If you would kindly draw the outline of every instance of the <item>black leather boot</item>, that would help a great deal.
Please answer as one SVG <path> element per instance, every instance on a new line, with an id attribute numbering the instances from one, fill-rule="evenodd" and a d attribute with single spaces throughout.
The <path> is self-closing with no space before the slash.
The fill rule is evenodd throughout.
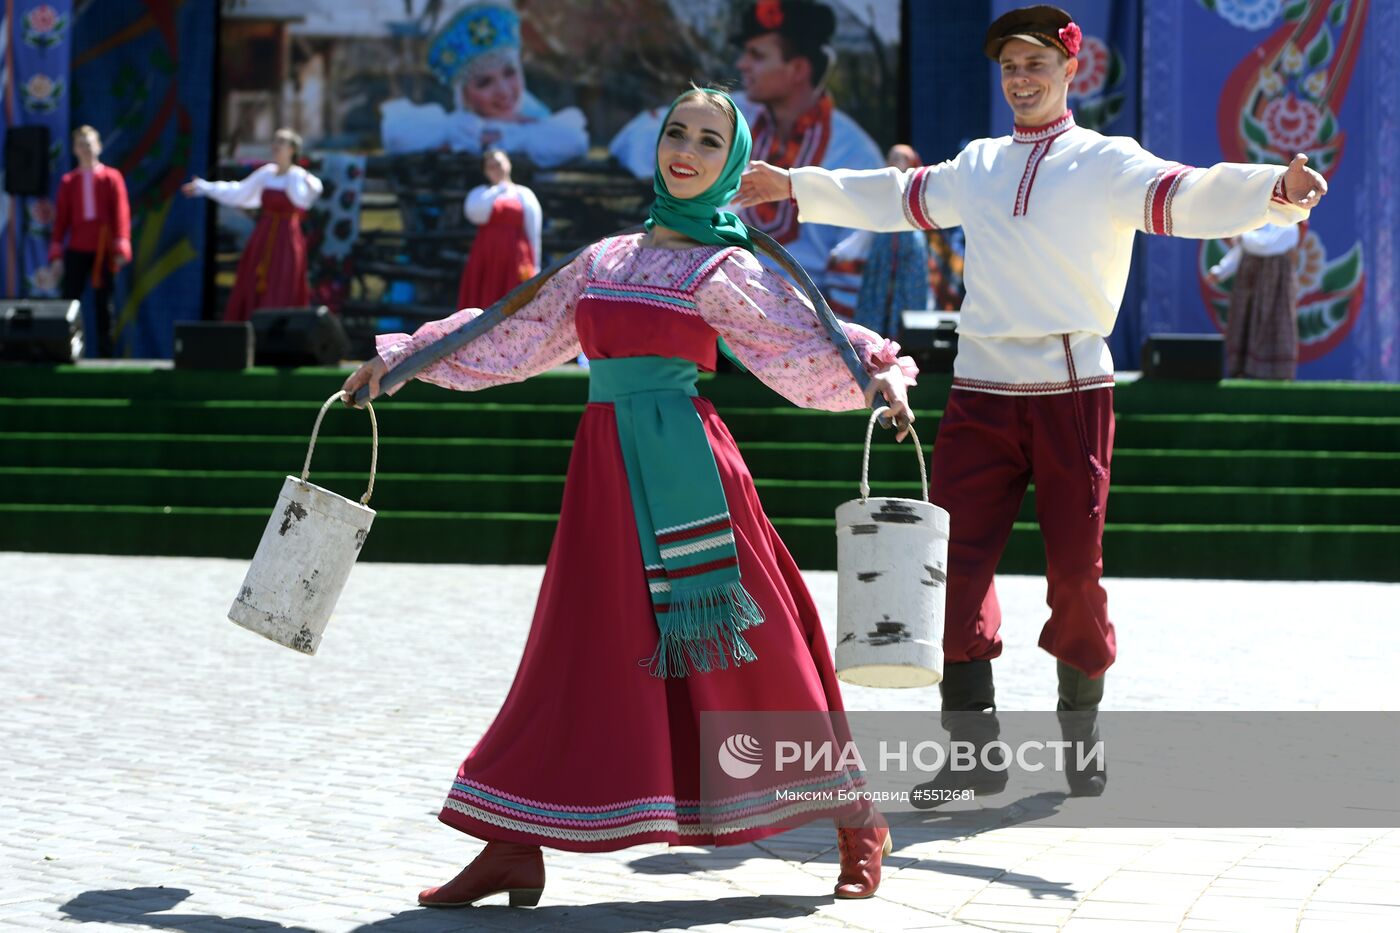
<path id="1" fill-rule="evenodd" d="M 1008 780 L 1005 757 L 998 748 L 986 751 L 986 760 L 997 766 L 993 768 L 984 763 L 984 747 L 999 738 L 1000 733 L 997 715 L 991 661 L 945 662 L 944 677 L 940 684 L 942 703 L 942 725 L 949 733 L 951 756 L 954 743 L 968 743 L 973 746 L 976 762 L 974 768 L 955 770 L 949 761 L 930 781 L 914 786 L 910 802 L 919 809 L 931 809 L 948 800 L 950 793 L 969 790 L 978 796 L 998 794 L 1005 789 Z"/>
<path id="2" fill-rule="evenodd" d="M 1104 693 L 1104 677 L 1092 678 L 1063 661 L 1057 661 L 1059 692 L 1057 712 L 1063 739 L 1073 744 L 1066 754 L 1066 775 L 1072 797 L 1100 796 L 1106 787 L 1107 775 L 1105 754 L 1091 755 L 1093 748 L 1101 739 L 1096 716 Z"/>

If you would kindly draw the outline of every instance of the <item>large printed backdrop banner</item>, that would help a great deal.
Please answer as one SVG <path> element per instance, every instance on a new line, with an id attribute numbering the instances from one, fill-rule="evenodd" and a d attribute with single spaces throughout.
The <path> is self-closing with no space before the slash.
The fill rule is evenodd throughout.
<path id="1" fill-rule="evenodd" d="M 543 217 L 541 250 L 546 260 L 645 218 L 652 194 L 656 142 L 667 103 L 691 83 L 728 82 L 754 130 L 756 155 L 831 168 L 876 168 L 896 138 L 901 0 L 653 0 L 240 0 L 223 4 L 219 28 L 219 179 L 238 180 L 266 160 L 275 127 L 292 126 L 305 138 L 309 167 L 329 186 L 306 222 L 312 295 L 356 322 L 377 316 L 443 317 L 457 307 L 458 285 L 476 230 L 464 217 L 463 200 L 483 180 L 480 155 L 485 147 L 502 147 L 513 161 L 513 179 L 538 197 Z M 846 234 L 835 227 L 799 226 L 794 211 L 782 204 L 745 214 L 785 245 L 832 297 L 855 294 L 850 274 L 828 265 L 830 251 Z M 813 88 L 814 73 L 779 67 L 779 32 L 803 40 L 830 71 Z M 774 137 L 768 109 L 812 96 L 814 102 L 785 140 Z M 251 222 L 229 209 L 218 212 L 226 242 L 237 243 Z M 231 251 L 224 251 L 222 272 L 233 273 Z M 403 319 L 382 326 L 402 330 Z"/>
<path id="2" fill-rule="evenodd" d="M 76 17 L 72 69 L 75 90 L 71 112 L 73 125 L 91 124 L 104 136 L 103 161 L 124 173 L 131 205 L 133 260 L 118 280 L 116 323 L 118 355 L 142 358 L 171 357 L 174 321 L 200 317 L 203 296 L 204 210 L 201 202 L 181 197 L 178 186 L 207 165 L 216 18 L 215 3 L 174 0 L 145 0 L 123 3 L 92 2 L 80 6 Z"/>
<path id="3" fill-rule="evenodd" d="M 1393 115 L 1400 71 L 1392 48 L 1382 49 L 1380 36 L 1395 36 L 1395 5 L 1358 0 L 1199 0 L 1192 2 L 1146 4 L 1144 38 L 1144 144 L 1155 153 L 1199 166 L 1224 161 L 1283 163 L 1300 151 L 1329 179 L 1330 193 L 1304 229 L 1297 262 L 1300 379 L 1400 379 L 1400 353 L 1394 280 L 1397 256 L 1394 182 L 1381 177 L 1380 168 L 1394 158 L 1397 131 Z M 1224 327 L 1229 293 L 1206 282 L 1204 273 L 1225 251 L 1221 242 L 1194 243 L 1153 238 L 1149 246 L 1147 325 L 1153 331 L 1208 332 Z"/>
<path id="4" fill-rule="evenodd" d="M 59 283 L 56 270 L 47 263 L 48 245 L 54 214 L 54 198 L 62 172 L 68 167 L 69 105 L 70 92 L 69 73 L 72 26 L 71 0 L 37 2 L 22 0 L 0 0 L 0 98 L 0 140 L 8 127 L 40 125 L 50 128 L 50 182 L 48 195 L 37 197 L 9 196 L 0 184 L 0 295 L 36 297 L 56 296 Z"/>

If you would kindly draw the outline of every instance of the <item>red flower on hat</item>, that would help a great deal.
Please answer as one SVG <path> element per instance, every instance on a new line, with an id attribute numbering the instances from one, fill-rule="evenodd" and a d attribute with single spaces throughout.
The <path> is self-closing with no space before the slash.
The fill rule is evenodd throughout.
<path id="1" fill-rule="evenodd" d="M 1076 23 L 1071 22 L 1058 31 L 1058 35 L 1066 50 L 1070 56 L 1077 56 L 1080 49 L 1082 36 L 1081 31 Z"/>
<path id="2" fill-rule="evenodd" d="M 778 30 L 784 22 L 784 15 L 781 4 L 781 0 L 759 0 L 755 9 L 755 16 L 758 23 L 767 30 Z"/>

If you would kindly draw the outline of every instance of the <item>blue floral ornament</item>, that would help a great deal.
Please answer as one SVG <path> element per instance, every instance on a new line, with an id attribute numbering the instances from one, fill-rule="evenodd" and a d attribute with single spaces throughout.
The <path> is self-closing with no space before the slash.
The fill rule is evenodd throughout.
<path id="1" fill-rule="evenodd" d="M 465 7 L 440 31 L 431 44 L 428 54 L 428 65 L 438 79 L 450 86 L 470 62 L 484 54 L 502 49 L 520 49 L 520 23 L 518 15 L 508 8 L 487 4 Z"/>

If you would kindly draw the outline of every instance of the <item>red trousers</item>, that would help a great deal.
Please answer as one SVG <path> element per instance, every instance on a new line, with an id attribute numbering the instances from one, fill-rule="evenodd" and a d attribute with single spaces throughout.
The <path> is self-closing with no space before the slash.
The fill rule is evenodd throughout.
<path id="1" fill-rule="evenodd" d="M 1035 483 L 1037 516 L 1046 549 L 1049 616 L 1041 632 L 1039 647 L 1092 677 L 1101 676 L 1116 657 L 1116 641 L 1102 585 L 1102 539 L 1114 430 L 1111 388 L 1043 396 L 1006 396 L 953 388 L 931 454 L 931 499 L 950 514 L 944 645 L 947 662 L 989 660 L 1001 655 L 1000 612 L 992 578 L 1030 481 Z"/>

